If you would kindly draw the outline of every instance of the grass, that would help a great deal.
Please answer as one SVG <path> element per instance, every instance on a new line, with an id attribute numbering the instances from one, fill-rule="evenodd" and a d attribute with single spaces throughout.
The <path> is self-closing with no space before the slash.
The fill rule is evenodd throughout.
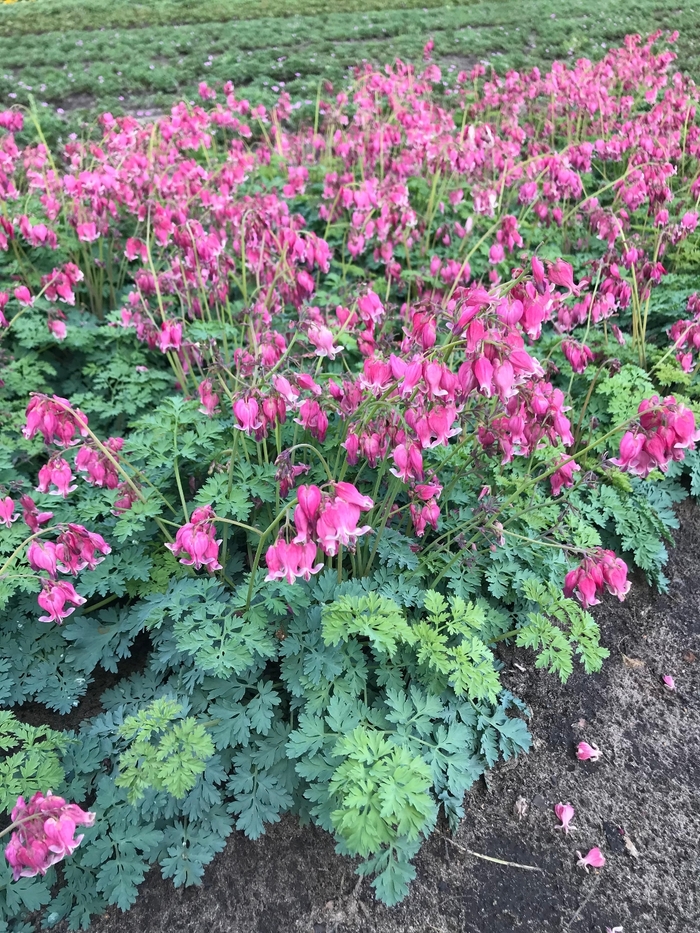
<path id="1" fill-rule="evenodd" d="M 630 32 L 648 33 L 660 28 L 676 28 L 682 34 L 677 48 L 680 67 L 700 77 L 700 9 L 673 10 L 664 0 L 633 0 L 613 5 L 609 0 L 491 0 L 484 2 L 429 0 L 383 0 L 381 10 L 373 9 L 381 0 L 206 0 L 197 4 L 168 0 L 137 4 L 124 0 L 40 0 L 0 8 L 0 97 L 4 105 L 29 103 L 29 95 L 36 97 L 48 137 L 61 136 L 106 110 L 147 115 L 168 108 L 176 98 L 195 99 L 197 83 L 233 80 L 239 92 L 255 102 L 270 102 L 282 87 L 312 108 L 321 79 L 340 85 L 351 68 L 363 60 L 388 63 L 396 57 L 419 61 L 425 40 L 435 38 L 435 58 L 449 74 L 483 60 L 500 70 L 548 65 L 553 59 L 598 58 Z"/>

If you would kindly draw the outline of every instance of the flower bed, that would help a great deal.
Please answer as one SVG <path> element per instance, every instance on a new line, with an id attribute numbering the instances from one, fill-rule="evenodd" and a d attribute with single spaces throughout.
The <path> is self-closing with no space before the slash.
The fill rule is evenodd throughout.
<path id="1" fill-rule="evenodd" d="M 201 84 L 202 107 L 180 106 L 152 125 L 104 114 L 101 143 L 69 143 L 59 155 L 38 141 L 20 151 L 21 113 L 0 114 L 2 376 L 0 586 L 4 617 L 0 661 L 3 807 L 25 812 L 17 798 L 53 792 L 97 815 L 79 848 L 64 834 L 62 877 L 50 914 L 78 926 L 111 903 L 127 909 L 151 862 L 178 885 L 195 883 L 234 827 L 254 838 L 289 808 L 335 834 L 339 852 L 358 856 L 380 899 L 396 904 L 414 875 L 411 861 L 442 810 L 456 827 L 466 790 L 495 762 L 528 750 L 527 707 L 501 684 L 493 647 L 506 640 L 536 655 L 536 665 L 566 680 L 576 663 L 598 671 L 607 654 L 589 610 L 606 592 L 624 600 L 631 564 L 661 588 L 674 504 L 698 488 L 695 359 L 698 314 L 692 289 L 700 192 L 696 87 L 671 69 L 673 53 L 654 50 L 655 36 L 645 43 L 635 36 L 600 62 L 487 78 L 481 65 L 460 75 L 448 111 L 428 43 L 422 72 L 404 64 L 358 71 L 353 87 L 319 100 L 313 125 L 288 130 L 292 104 L 284 94 L 270 111 Z M 13 835 L 8 857 L 21 878 L 5 889 L 5 916 L 47 904 L 56 878 L 46 834 Z M 63 733 L 22 723 L 21 704 L 31 700 L 65 714 L 84 696 L 98 666 L 115 673 L 134 650 L 141 666 L 102 695 L 103 714 Z"/>

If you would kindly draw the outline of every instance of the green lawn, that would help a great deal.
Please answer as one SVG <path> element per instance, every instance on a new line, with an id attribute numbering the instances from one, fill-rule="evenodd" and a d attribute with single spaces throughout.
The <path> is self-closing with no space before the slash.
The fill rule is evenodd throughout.
<path id="1" fill-rule="evenodd" d="M 635 0 L 619 3 L 602 0 L 497 0 L 445 4 L 440 0 L 385 0 L 378 11 L 379 0 L 206 0 L 197 4 L 176 0 L 136 4 L 127 0 L 40 0 L 0 8 L 0 93 L 4 104 L 28 103 L 30 94 L 37 99 L 49 136 L 61 135 L 102 111 L 142 113 L 162 111 L 178 98 L 194 99 L 197 82 L 233 80 L 240 93 L 255 101 L 270 101 L 283 86 L 297 100 L 314 101 L 321 78 L 340 84 L 351 67 L 364 60 L 385 64 L 397 57 L 417 61 L 427 38 L 435 38 L 435 58 L 449 74 L 483 59 L 499 70 L 548 64 L 554 59 L 597 58 L 631 32 L 647 33 L 659 28 L 679 29 L 679 65 L 700 77 L 700 9 L 675 10 L 662 0 Z"/>

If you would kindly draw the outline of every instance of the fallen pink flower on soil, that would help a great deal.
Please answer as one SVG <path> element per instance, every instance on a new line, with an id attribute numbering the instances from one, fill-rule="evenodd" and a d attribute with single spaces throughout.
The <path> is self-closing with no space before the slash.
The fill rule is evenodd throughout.
<path id="1" fill-rule="evenodd" d="M 562 830 L 566 835 L 571 830 L 575 829 L 577 827 L 572 826 L 571 823 L 575 813 L 574 807 L 567 803 L 567 804 L 560 803 L 554 806 L 555 815 L 561 822 L 560 826 L 554 827 L 558 830 Z"/>
<path id="2" fill-rule="evenodd" d="M 595 744 L 592 745 L 585 742 L 580 742 L 577 747 L 576 754 L 577 758 L 581 761 L 590 760 L 596 762 L 601 756 L 601 752 Z"/>
<path id="3" fill-rule="evenodd" d="M 605 865 L 606 859 L 598 847 L 594 847 L 583 857 L 578 849 L 576 853 L 578 857 L 578 866 L 583 868 L 588 872 L 588 867 L 600 868 Z"/>

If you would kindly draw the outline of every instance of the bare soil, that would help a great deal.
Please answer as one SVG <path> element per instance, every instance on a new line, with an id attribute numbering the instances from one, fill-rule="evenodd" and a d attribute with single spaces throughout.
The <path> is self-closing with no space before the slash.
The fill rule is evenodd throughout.
<path id="1" fill-rule="evenodd" d="M 154 869 L 145 879 L 136 905 L 125 915 L 114 908 L 91 925 L 90 933 L 427 933 L 584 933 L 622 927 L 625 933 L 698 933 L 700 927 L 699 869 L 700 801 L 700 571 L 698 556 L 700 509 L 687 503 L 680 509 L 681 527 L 669 566 L 670 592 L 662 596 L 637 580 L 625 604 L 608 599 L 596 614 L 611 655 L 600 675 L 587 676 L 577 671 L 565 686 L 534 668 L 527 653 L 503 649 L 504 683 L 531 706 L 534 749 L 512 768 L 500 766 L 467 794 L 465 819 L 454 838 L 442 826 L 426 844 L 416 862 L 417 877 L 405 902 L 391 910 L 377 903 L 368 880 L 358 881 L 350 861 L 335 855 L 331 837 L 314 827 L 300 827 L 293 817 L 285 818 L 256 843 L 235 832 L 224 850 L 207 869 L 202 887 L 177 890 Z M 585 852 L 598 845 L 607 859 L 604 868 L 587 873 L 576 865 L 576 849 Z M 568 836 L 557 830 L 553 806 L 562 801 L 576 808 L 575 829 Z M 598 745 L 604 754 L 598 763 L 576 761 L 575 746 L 582 739 Z M 476 857 L 466 851 L 540 869 L 533 871 Z M 674 676 L 678 691 L 669 693 L 660 680 L 665 673 Z M 527 813 L 520 819 L 514 809 L 518 797 L 526 800 Z"/>

